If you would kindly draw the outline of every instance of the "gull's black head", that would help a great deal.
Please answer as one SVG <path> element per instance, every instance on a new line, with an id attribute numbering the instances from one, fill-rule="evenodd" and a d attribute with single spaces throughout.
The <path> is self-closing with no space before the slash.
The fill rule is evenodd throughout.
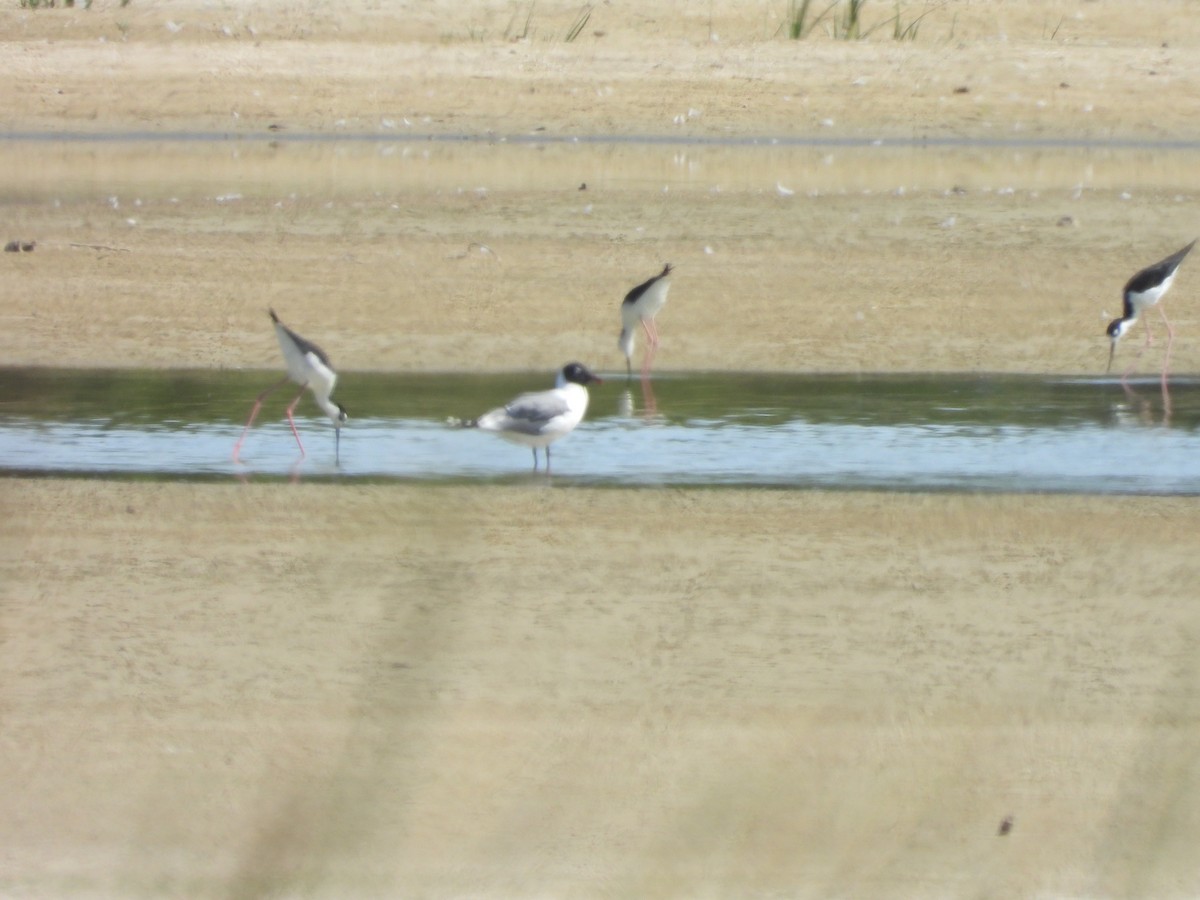
<path id="1" fill-rule="evenodd" d="M 339 426 L 347 421 L 348 421 L 348 414 L 345 408 L 342 404 L 335 402 L 338 412 L 337 420 L 335 424 Z"/>
<path id="2" fill-rule="evenodd" d="M 560 374 L 560 380 L 563 382 L 571 382 L 582 385 L 586 385 L 590 383 L 602 383 L 602 379 L 595 375 L 582 364 L 577 362 L 573 362 L 563 367 Z"/>

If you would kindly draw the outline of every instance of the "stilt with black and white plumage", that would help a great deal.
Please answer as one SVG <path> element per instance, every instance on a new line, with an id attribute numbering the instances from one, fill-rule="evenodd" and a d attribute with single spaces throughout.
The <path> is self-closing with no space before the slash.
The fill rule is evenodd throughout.
<path id="1" fill-rule="evenodd" d="M 335 460 L 340 460 L 340 428 L 348 419 L 346 411 L 341 404 L 331 400 L 337 377 L 328 357 L 318 346 L 290 329 L 280 321 L 272 308 L 269 312 L 286 365 L 287 375 L 258 395 L 246 424 L 234 448 L 233 459 L 238 460 L 243 441 L 256 418 L 265 399 L 290 381 L 301 386 L 300 390 L 286 409 L 286 416 L 302 456 L 305 451 L 293 418 L 294 411 L 305 391 L 311 391 L 317 404 L 332 421 L 335 428 Z"/>
<path id="2" fill-rule="evenodd" d="M 1110 352 L 1107 371 L 1111 369 L 1117 343 L 1137 322 L 1142 312 L 1157 305 L 1167 331 L 1168 339 L 1163 361 L 1162 378 L 1164 385 L 1168 377 L 1171 351 L 1174 336 L 1172 327 L 1160 302 L 1172 285 L 1181 264 L 1196 244 L 1194 240 L 1189 244 L 1162 260 L 1136 273 L 1125 285 L 1123 293 L 1123 314 L 1108 325 L 1106 332 L 1110 340 Z M 1146 325 L 1146 342 L 1141 352 L 1154 342 L 1148 319 Z M 1136 359 L 1122 376 L 1122 381 L 1126 380 Z"/>
<path id="3" fill-rule="evenodd" d="M 628 375 L 632 376 L 632 357 L 637 326 L 641 325 L 647 337 L 647 348 L 642 368 L 642 374 L 647 375 L 653 362 L 653 358 L 659 344 L 659 338 L 654 318 L 666 303 L 670 284 L 669 277 L 674 267 L 668 263 L 659 274 L 636 286 L 627 293 L 621 305 L 622 328 L 618 342 L 618 347 L 626 358 Z"/>
<path id="4" fill-rule="evenodd" d="M 583 418 L 589 404 L 588 383 L 602 383 L 600 379 L 579 362 L 564 365 L 557 376 L 555 389 L 522 394 L 503 406 L 492 410 L 476 419 L 460 423 L 464 427 L 472 427 L 494 433 L 508 441 L 530 447 L 533 453 L 535 472 L 538 467 L 538 448 L 545 449 L 547 473 L 550 468 L 550 445 L 573 431 Z"/>

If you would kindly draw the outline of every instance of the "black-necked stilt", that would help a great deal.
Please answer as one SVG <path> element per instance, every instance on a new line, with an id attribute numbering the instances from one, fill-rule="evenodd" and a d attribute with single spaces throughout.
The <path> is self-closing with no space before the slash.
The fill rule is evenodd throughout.
<path id="1" fill-rule="evenodd" d="M 588 370 L 584 365 L 576 362 L 564 366 L 558 374 L 555 389 L 522 394 L 504 406 L 488 412 L 474 420 L 462 423 L 466 427 L 474 427 L 497 434 L 506 440 L 533 448 L 534 470 L 538 468 L 538 448 L 545 448 L 547 472 L 550 467 L 550 444 L 570 433 L 582 420 L 588 406 L 589 396 L 586 384 L 601 383 L 601 379 Z"/>
<path id="2" fill-rule="evenodd" d="M 329 399 L 338 378 L 327 356 L 318 346 L 294 332 L 281 322 L 272 308 L 269 312 L 286 365 L 288 374 L 282 379 L 259 394 L 241 435 L 235 445 L 232 458 L 237 461 L 243 440 L 255 420 L 265 398 L 290 381 L 300 385 L 301 389 L 286 409 L 286 416 L 303 457 L 305 451 L 293 419 L 293 413 L 305 390 L 311 391 L 317 404 L 333 422 L 335 427 L 335 459 L 340 458 L 340 427 L 349 418 L 343 406 Z"/>
<path id="3" fill-rule="evenodd" d="M 628 292 L 622 303 L 621 310 L 622 328 L 618 344 L 627 361 L 627 372 L 632 375 L 631 361 L 636 326 L 641 323 L 647 338 L 647 350 L 642 369 L 643 375 L 647 374 L 659 342 L 655 321 L 655 317 L 666 302 L 670 285 L 669 276 L 673 267 L 668 262 L 661 273 L 638 285 Z"/>
<path id="4" fill-rule="evenodd" d="M 1181 263 L 1196 244 L 1196 240 L 1164 259 L 1136 273 L 1124 287 L 1123 315 L 1110 323 L 1106 332 L 1110 339 L 1110 353 L 1107 371 L 1111 369 L 1117 343 L 1134 325 L 1143 311 L 1158 304 L 1171 286 Z M 1171 347 L 1173 340 L 1173 329 L 1165 314 L 1164 306 L 1158 307 L 1168 334 L 1168 341 L 1164 356 L 1162 375 L 1164 383 L 1168 375 Z M 1143 350 L 1154 342 L 1148 319 L 1146 325 L 1147 338 Z M 1123 379 L 1130 373 L 1126 370 Z"/>

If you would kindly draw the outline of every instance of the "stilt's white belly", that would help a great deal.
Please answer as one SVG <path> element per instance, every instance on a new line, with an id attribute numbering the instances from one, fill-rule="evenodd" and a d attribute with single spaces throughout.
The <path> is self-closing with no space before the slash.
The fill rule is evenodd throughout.
<path id="1" fill-rule="evenodd" d="M 1169 277 L 1157 286 L 1140 293 L 1130 292 L 1129 299 L 1135 310 L 1140 310 L 1155 306 L 1172 285 L 1176 273 L 1172 273 Z"/>

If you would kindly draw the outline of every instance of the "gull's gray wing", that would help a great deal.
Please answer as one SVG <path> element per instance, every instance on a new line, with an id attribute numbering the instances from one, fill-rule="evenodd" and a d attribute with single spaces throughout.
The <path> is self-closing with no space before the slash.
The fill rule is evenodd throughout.
<path id="1" fill-rule="evenodd" d="M 569 407 L 565 398 L 555 391 L 522 394 L 506 405 L 505 410 L 509 420 L 508 425 L 510 430 L 533 435 L 539 434 L 546 425 L 558 417 L 568 413 Z"/>

